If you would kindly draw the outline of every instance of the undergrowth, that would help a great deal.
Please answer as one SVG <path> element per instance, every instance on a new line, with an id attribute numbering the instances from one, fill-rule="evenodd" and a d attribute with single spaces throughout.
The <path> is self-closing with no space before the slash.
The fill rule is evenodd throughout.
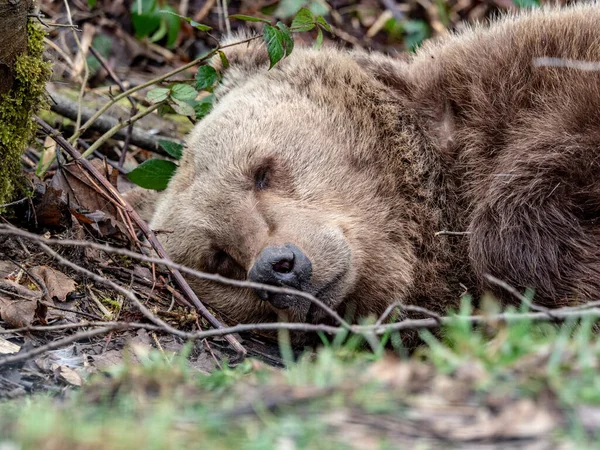
<path id="1" fill-rule="evenodd" d="M 170 360 L 157 351 L 139 355 L 140 363 L 127 362 L 107 373 L 92 376 L 81 390 L 72 392 L 63 399 L 41 396 L 0 403 L 0 448 L 86 448 L 101 449 L 150 448 L 154 449 L 187 448 L 243 449 L 284 448 L 363 448 L 363 437 L 347 439 L 356 421 L 368 423 L 373 420 L 410 420 L 411 408 L 419 408 L 414 400 L 422 397 L 431 402 L 439 393 L 434 386 L 452 383 L 464 390 L 464 398 L 457 401 L 491 410 L 490 397 L 507 402 L 550 398 L 563 418 L 551 435 L 553 442 L 565 441 L 582 448 L 592 445 L 596 436 L 583 426 L 577 413 L 580 408 L 600 406 L 600 383 L 599 370 L 600 342 L 591 320 L 566 322 L 560 326 L 521 321 L 510 324 L 492 323 L 478 327 L 460 318 L 472 314 L 468 303 L 464 303 L 457 320 L 445 328 L 438 337 L 427 331 L 421 332 L 425 345 L 403 359 L 389 351 L 368 351 L 357 336 L 341 336 L 328 341 L 315 353 L 307 353 L 294 360 L 287 348 L 287 370 L 279 370 L 249 359 L 234 367 L 225 366 L 207 376 L 197 372 L 188 365 L 186 351 Z M 376 426 L 370 436 L 382 448 L 402 448 L 390 441 L 390 433 L 379 433 Z"/>

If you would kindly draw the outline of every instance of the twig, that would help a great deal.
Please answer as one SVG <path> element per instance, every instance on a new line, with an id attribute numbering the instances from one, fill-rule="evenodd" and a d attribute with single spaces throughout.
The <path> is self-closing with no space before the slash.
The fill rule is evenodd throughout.
<path id="1" fill-rule="evenodd" d="M 236 287 L 254 289 L 259 289 L 274 293 L 278 293 L 298 296 L 306 299 L 315 304 L 323 310 L 343 327 L 350 330 L 351 325 L 346 321 L 336 312 L 314 296 L 305 292 L 294 289 L 241 280 L 229 279 L 217 274 L 202 272 L 193 269 L 174 262 L 169 259 L 152 257 L 137 253 L 124 249 L 112 247 L 93 242 L 63 239 L 59 240 L 55 239 L 44 239 L 37 235 L 10 226 L 0 225 L 0 234 L 7 234 L 20 236 L 31 240 L 35 242 L 41 242 L 54 245 L 65 246 L 72 246 L 93 248 L 98 250 L 130 257 L 139 261 L 162 264 L 174 270 L 188 274 L 198 278 Z"/>
<path id="2" fill-rule="evenodd" d="M 406 18 L 405 14 L 400 10 L 398 4 L 393 0 L 381 0 L 381 1 L 385 7 L 386 8 L 391 12 L 394 18 L 395 19 L 400 22 L 402 22 L 407 19 Z"/>
<path id="3" fill-rule="evenodd" d="M 29 198 L 30 197 L 26 197 L 19 200 L 12 202 L 4 204 L 0 204 L 0 209 L 1 209 L 12 206 L 22 203 L 26 202 Z"/>
<path id="4" fill-rule="evenodd" d="M 5 258 L 12 262 L 14 265 L 18 267 L 35 283 L 42 293 L 45 300 L 49 302 L 52 300 L 47 289 L 44 283 L 35 275 L 21 264 L 1 251 L 0 253 L 4 259 Z"/>
<path id="5" fill-rule="evenodd" d="M 546 313 L 552 315 L 553 313 L 551 309 L 538 305 L 534 304 L 529 298 L 522 294 L 516 289 L 512 286 L 504 281 L 497 278 L 490 274 L 484 274 L 484 277 L 491 283 L 503 289 L 509 293 L 521 302 L 529 307 L 534 310 Z"/>
<path id="6" fill-rule="evenodd" d="M 79 55 L 80 55 L 84 70 L 84 74 L 81 85 L 78 99 L 78 103 L 79 107 L 75 126 L 77 130 L 81 123 L 81 109 L 83 101 L 83 97 L 85 92 L 85 88 L 89 77 L 89 67 L 87 63 L 84 47 L 83 47 L 77 34 L 77 30 L 73 28 L 73 37 L 79 50 Z M 64 0 L 65 10 L 66 8 L 67 18 L 70 25 L 73 26 L 72 18 L 70 8 L 67 0 Z M 78 72 L 79 70 L 76 63 L 77 59 L 73 68 Z M 79 73 L 75 74 L 79 76 Z"/>
<path id="7" fill-rule="evenodd" d="M 112 69 L 102 55 L 92 46 L 90 46 L 90 50 L 116 84 L 117 84 L 122 92 L 127 91 L 120 79 Z M 133 131 L 133 121 L 128 126 L 122 151 L 119 160 L 118 165 L 119 169 L 123 167 Z M 137 105 L 132 96 L 127 96 L 128 99 L 131 105 L 130 118 L 136 115 L 138 111 Z"/>
<path id="8" fill-rule="evenodd" d="M 162 327 L 151 324 L 132 322 L 121 322 L 99 321 L 89 321 L 91 322 L 83 321 L 85 322 L 40 326 L 27 326 L 19 328 L 9 329 L 0 329 L 0 335 L 5 334 L 10 334 L 28 332 L 43 332 L 60 331 L 88 327 L 103 327 L 112 326 L 124 329 L 130 328 L 137 329 L 145 329 L 151 331 L 163 331 Z"/>
<path id="9" fill-rule="evenodd" d="M 158 140 L 161 136 L 155 136 L 136 126 L 131 133 L 130 143 L 142 148 L 164 156 L 170 156 L 158 145 Z M 52 92 L 51 97 L 52 101 L 51 106 L 52 111 L 62 116 L 72 120 L 76 120 L 77 112 L 77 103 L 65 97 Z M 103 133 L 109 130 L 119 123 L 118 119 L 107 114 L 98 118 L 89 128 Z M 82 116 L 83 120 L 87 121 L 95 114 L 95 110 L 85 107 L 82 110 Z M 121 130 L 115 136 L 116 139 L 125 140 L 127 136 L 126 132 Z"/>
<path id="10" fill-rule="evenodd" d="M 107 333 L 119 327 L 117 326 L 107 326 L 109 327 L 99 328 L 77 333 L 59 340 L 53 341 L 45 345 L 24 352 L 20 352 L 6 356 L 0 358 L 0 367 L 8 365 L 20 363 L 36 357 L 44 353 L 84 339 L 88 339 L 92 337 Z"/>
<path id="11" fill-rule="evenodd" d="M 105 133 L 92 144 L 81 156 L 85 158 L 92 154 L 95 151 L 109 139 L 118 132 L 124 128 L 132 124 L 136 121 L 150 114 L 161 106 L 164 103 L 158 103 L 151 106 L 145 110 L 131 117 L 127 120 L 123 122 L 117 124 Z"/>
<path id="12" fill-rule="evenodd" d="M 36 116 L 36 121 L 41 128 L 47 133 L 73 158 L 98 180 L 102 185 L 111 195 L 114 200 L 114 205 L 120 209 L 125 210 L 145 236 L 160 258 L 170 260 L 165 250 L 147 224 L 125 199 L 124 200 L 116 189 L 90 162 L 83 158 L 81 154 L 55 130 L 43 120 Z M 204 317 L 216 328 L 222 328 L 222 324 L 214 317 L 202 303 L 177 269 L 171 268 L 169 269 L 177 285 L 182 289 L 186 296 L 200 313 Z M 231 346 L 235 349 L 238 354 L 245 354 L 247 350 L 232 336 L 228 336 L 227 339 Z"/>
<path id="13" fill-rule="evenodd" d="M 592 62 L 568 59 L 559 58 L 551 57 L 540 57 L 533 59 L 533 65 L 536 67 L 551 67 L 570 68 L 585 71 L 600 71 L 600 62 Z"/>
<path id="14" fill-rule="evenodd" d="M 468 235 L 473 233 L 468 231 L 461 232 L 453 231 L 443 230 L 434 233 L 434 236 L 463 236 Z"/>

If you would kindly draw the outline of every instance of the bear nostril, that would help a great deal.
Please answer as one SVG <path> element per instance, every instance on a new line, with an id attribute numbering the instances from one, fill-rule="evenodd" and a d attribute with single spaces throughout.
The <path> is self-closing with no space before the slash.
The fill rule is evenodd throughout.
<path id="1" fill-rule="evenodd" d="M 275 272 L 285 274 L 290 273 L 292 270 L 294 265 L 293 256 L 291 260 L 287 259 L 283 259 L 272 264 L 272 267 Z"/>
<path id="2" fill-rule="evenodd" d="M 295 289 L 304 290 L 310 287 L 312 272 L 312 264 L 309 258 L 296 246 L 288 243 L 282 246 L 272 246 L 264 248 L 253 265 L 248 274 L 249 281 L 277 286 L 290 287 Z M 256 288 L 256 293 L 261 300 L 268 300 L 277 308 L 284 309 L 295 303 L 294 297 L 288 294 L 284 294 L 269 292 Z"/>

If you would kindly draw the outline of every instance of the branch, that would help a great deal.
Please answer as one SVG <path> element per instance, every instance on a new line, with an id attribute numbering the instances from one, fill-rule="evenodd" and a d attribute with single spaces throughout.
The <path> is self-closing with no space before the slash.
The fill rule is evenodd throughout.
<path id="1" fill-rule="evenodd" d="M 159 136 L 154 136 L 145 131 L 134 127 L 131 133 L 130 143 L 142 148 L 164 156 L 169 156 L 158 143 Z M 62 116 L 72 120 L 76 120 L 78 104 L 58 94 L 53 93 L 51 97 L 54 101 L 51 106 L 52 111 Z M 103 133 L 109 130 L 119 123 L 118 119 L 105 114 L 99 117 L 89 128 Z M 82 108 L 82 119 L 85 121 L 89 120 L 95 112 L 88 108 Z M 127 132 L 121 130 L 114 135 L 116 139 L 125 140 L 127 136 Z"/>
<path id="2" fill-rule="evenodd" d="M 212 281 L 222 284 L 241 288 L 258 289 L 274 293 L 278 293 L 298 296 L 308 300 L 319 307 L 340 324 L 343 328 L 350 329 L 351 325 L 336 312 L 317 298 L 312 295 L 302 291 L 291 288 L 276 286 L 249 281 L 245 281 L 226 278 L 220 275 L 198 271 L 180 264 L 176 263 L 169 259 L 152 257 L 137 253 L 128 250 L 100 244 L 94 242 L 63 239 L 45 239 L 35 234 L 24 231 L 11 226 L 0 224 L 0 235 L 5 234 L 19 236 L 40 243 L 63 246 L 72 246 L 95 249 L 109 253 L 126 256 L 139 261 L 165 265 L 171 269 L 182 272 L 200 279 Z"/>
<path id="3" fill-rule="evenodd" d="M 160 258 L 170 260 L 165 250 L 147 224 L 131 206 L 127 201 L 123 199 L 117 190 L 90 162 L 83 158 L 81 154 L 53 128 L 40 118 L 36 117 L 37 124 L 49 135 L 79 164 L 89 172 L 104 188 L 110 195 L 114 201 L 115 205 L 126 213 L 135 223 L 145 236 Z M 202 303 L 177 269 L 169 268 L 170 271 L 176 283 L 199 312 L 204 317 L 208 320 L 211 325 L 217 328 L 222 328 L 222 324 L 214 317 Z M 231 335 L 226 338 L 238 354 L 245 354 L 246 352 L 239 342 Z"/>

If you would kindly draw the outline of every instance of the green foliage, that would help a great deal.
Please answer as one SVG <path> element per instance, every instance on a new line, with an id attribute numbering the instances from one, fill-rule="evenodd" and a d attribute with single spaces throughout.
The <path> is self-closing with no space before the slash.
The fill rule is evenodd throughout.
<path id="1" fill-rule="evenodd" d="M 131 10 L 131 18 L 137 39 L 148 37 L 151 42 L 157 42 L 165 38 L 167 47 L 171 48 L 175 46 L 178 35 L 181 27 L 179 17 L 180 17 L 172 7 L 167 5 L 160 8 L 157 0 L 136 0 L 132 3 Z"/>
<path id="2" fill-rule="evenodd" d="M 528 8 L 539 7 L 540 5 L 540 1 L 538 0 L 513 0 L 513 2 L 517 7 L 522 8 Z"/>
<path id="3" fill-rule="evenodd" d="M 27 52 L 17 57 L 14 68 L 15 79 L 11 90 L 0 97 L 0 204 L 7 203 L 12 197 L 17 189 L 23 186 L 21 179 L 21 167 L 20 158 L 34 134 L 36 125 L 33 119 L 35 113 L 46 106 L 45 86 L 51 75 L 50 64 L 43 59 L 45 32 L 37 22 L 31 21 L 27 24 L 28 46 Z"/>
<path id="4" fill-rule="evenodd" d="M 110 38 L 105 35 L 101 34 L 96 36 L 95 36 L 92 42 L 92 46 L 105 58 L 108 58 L 110 54 L 112 46 L 112 42 Z M 101 66 L 100 62 L 94 55 L 90 54 L 86 58 L 89 70 L 91 75 L 95 74 L 99 70 Z"/>
<path id="5" fill-rule="evenodd" d="M 176 13 L 170 9 L 163 9 L 165 10 L 160 10 L 161 13 L 170 14 L 183 20 L 187 21 L 192 27 L 197 29 L 200 31 L 208 31 L 212 30 L 212 27 L 205 25 L 195 21 L 188 17 L 182 16 Z"/>
<path id="6" fill-rule="evenodd" d="M 279 61 L 283 58 L 290 55 L 293 50 L 293 38 L 291 34 L 290 29 L 280 22 L 279 21 L 275 27 L 269 24 L 265 24 L 263 31 L 265 44 L 270 61 L 270 69 Z"/>
<path id="7" fill-rule="evenodd" d="M 270 20 L 252 16 L 240 14 L 235 14 L 230 16 L 228 16 L 232 19 L 236 19 L 245 21 L 250 22 L 261 22 L 269 24 L 271 22 Z"/>
<path id="8" fill-rule="evenodd" d="M 328 14 L 329 10 L 326 2 L 321 0 L 281 0 L 277 8 L 274 13 L 277 17 L 286 18 L 292 17 L 303 8 L 307 9 L 316 16 Z"/>
<path id="9" fill-rule="evenodd" d="M 314 14 L 309 10 L 303 7 L 297 14 L 293 20 L 291 26 L 293 30 L 300 32 L 313 30 L 312 29 L 316 26 Z"/>
<path id="10" fill-rule="evenodd" d="M 149 159 L 138 166 L 127 175 L 130 180 L 139 186 L 147 189 L 160 190 L 166 189 L 169 181 L 177 169 L 177 165 L 171 161 L 156 159 Z"/>
<path id="11" fill-rule="evenodd" d="M 195 79 L 196 79 L 196 90 L 203 90 L 212 91 L 213 86 L 215 85 L 218 79 L 218 75 L 216 71 L 213 67 L 207 65 L 203 65 L 198 68 Z"/>
<path id="12" fill-rule="evenodd" d="M 177 160 L 181 159 L 183 151 L 183 146 L 182 144 L 167 140 L 159 140 L 159 145 L 172 157 Z"/>

